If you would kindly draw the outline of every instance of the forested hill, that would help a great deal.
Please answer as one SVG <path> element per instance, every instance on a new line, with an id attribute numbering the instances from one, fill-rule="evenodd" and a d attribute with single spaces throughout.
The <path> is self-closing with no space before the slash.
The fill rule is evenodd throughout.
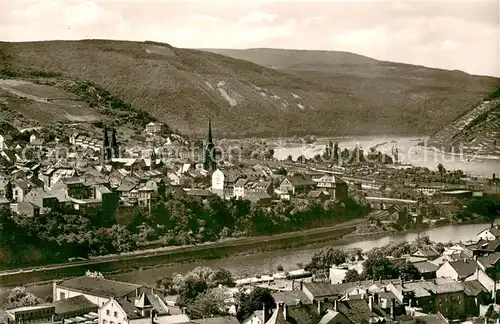
<path id="1" fill-rule="evenodd" d="M 102 40 L 84 40 L 13 43 L 0 43 L 0 70 L 5 77 L 26 70 L 49 73 L 70 79 L 94 83 L 135 107 L 166 123 L 178 132 L 189 135 L 205 133 L 207 120 L 210 115 L 217 136 L 282 136 L 311 134 L 324 135 L 398 134 L 431 134 L 454 120 L 496 88 L 499 80 L 493 78 L 473 76 L 460 72 L 447 71 L 380 61 L 349 53 L 266 50 L 267 59 L 263 62 L 248 56 L 231 57 L 205 51 L 176 48 L 164 43 Z M 279 66 L 272 62 L 272 58 L 282 61 L 283 65 Z"/>

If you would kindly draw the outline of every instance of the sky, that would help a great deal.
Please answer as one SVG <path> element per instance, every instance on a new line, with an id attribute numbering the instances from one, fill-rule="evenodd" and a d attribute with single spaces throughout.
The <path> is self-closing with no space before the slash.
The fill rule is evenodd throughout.
<path id="1" fill-rule="evenodd" d="M 477 1 L 365 1 L 331 0 L 327 1 L 213 0 L 156 1 L 140 0 L 105 1 L 93 0 L 0 0 L 0 40 L 6 41 L 71 40 L 91 38 L 165 42 L 177 47 L 194 48 L 276 48 L 348 51 L 383 60 L 416 64 L 439 68 L 460 70 L 473 74 L 500 76 L 500 0 Z"/>

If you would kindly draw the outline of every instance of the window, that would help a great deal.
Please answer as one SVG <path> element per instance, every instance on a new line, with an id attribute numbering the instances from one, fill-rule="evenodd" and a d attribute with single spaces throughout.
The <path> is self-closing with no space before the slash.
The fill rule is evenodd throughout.
<path id="1" fill-rule="evenodd" d="M 110 315 L 110 311 L 108 308 L 106 311 L 106 315 Z"/>
<path id="2" fill-rule="evenodd" d="M 107 322 L 108 321 L 104 320 L 103 319 L 102 324 L 107 324 Z"/>
<path id="3" fill-rule="evenodd" d="M 118 314 L 116 310 L 114 313 L 114 317 L 118 317 Z"/>
<path id="4" fill-rule="evenodd" d="M 59 300 L 60 299 L 61 300 L 65 299 L 65 292 L 60 292 Z"/>
<path id="5" fill-rule="evenodd" d="M 112 321 L 110 321 L 110 324 L 114 324 L 114 322 Z"/>

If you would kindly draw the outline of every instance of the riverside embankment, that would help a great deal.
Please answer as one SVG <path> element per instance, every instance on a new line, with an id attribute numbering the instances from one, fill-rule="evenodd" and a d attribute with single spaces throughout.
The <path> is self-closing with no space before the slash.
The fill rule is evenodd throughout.
<path id="1" fill-rule="evenodd" d="M 298 247 L 337 239 L 355 231 L 357 225 L 363 220 L 359 219 L 330 227 L 312 229 L 299 232 L 286 233 L 270 236 L 235 239 L 201 245 L 149 250 L 127 254 L 102 257 L 89 260 L 68 263 L 3 271 L 0 275 L 0 287 L 14 286 L 65 278 L 82 275 L 87 270 L 108 273 L 126 272 L 138 269 L 199 260 L 216 259 L 244 253 L 253 253 Z"/>

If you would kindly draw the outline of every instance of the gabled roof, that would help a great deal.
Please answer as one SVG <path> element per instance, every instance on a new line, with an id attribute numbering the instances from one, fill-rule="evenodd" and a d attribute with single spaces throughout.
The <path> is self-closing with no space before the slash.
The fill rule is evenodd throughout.
<path id="1" fill-rule="evenodd" d="M 413 255 L 417 255 L 419 253 L 427 257 L 433 257 L 440 256 L 439 252 L 438 252 L 431 246 L 422 246 L 424 247 L 420 247 Z"/>
<path id="2" fill-rule="evenodd" d="M 296 305 L 298 300 L 299 301 L 303 304 L 310 304 L 312 303 L 304 292 L 300 290 L 294 290 L 290 291 L 286 291 L 276 292 L 272 293 L 272 296 L 277 304 L 278 302 L 282 301 L 284 304 L 289 305 Z"/>
<path id="3" fill-rule="evenodd" d="M 500 252 L 496 252 L 486 256 L 480 257 L 478 258 L 478 262 L 483 265 L 486 269 L 493 268 L 500 262 Z"/>
<path id="4" fill-rule="evenodd" d="M 459 279 L 463 279 L 468 277 L 474 273 L 475 273 L 477 266 L 477 262 L 473 260 L 467 259 L 465 260 L 461 260 L 453 261 L 449 262 L 450 266 L 457 272 Z"/>
<path id="5" fill-rule="evenodd" d="M 464 287 L 464 291 L 467 296 L 476 296 L 480 294 L 481 293 L 488 293 L 488 290 L 477 280 L 473 280 L 469 281 L 464 281 L 463 283 Z"/>
<path id="6" fill-rule="evenodd" d="M 350 300 L 338 302 L 338 311 L 341 313 L 354 323 L 365 323 L 363 322 L 369 323 L 371 318 L 380 316 L 371 311 L 366 300 L 362 299 L 356 299 L 354 300 Z"/>
<path id="7" fill-rule="evenodd" d="M 321 282 L 308 282 L 303 284 L 303 285 L 313 296 L 313 298 L 319 298 L 331 296 L 340 294 L 339 293 L 339 291 L 334 286 L 329 283 Z"/>
<path id="8" fill-rule="evenodd" d="M 433 263 L 430 262 L 426 260 L 424 261 L 422 261 L 413 263 L 414 266 L 418 269 L 420 273 L 424 274 L 425 273 L 430 273 L 435 272 L 437 271 L 439 267 Z"/>
<path id="9" fill-rule="evenodd" d="M 58 284 L 58 286 L 76 290 L 76 291 L 83 292 L 93 295 L 99 296 L 106 297 L 114 296 L 119 297 L 127 295 L 142 287 L 139 285 L 122 282 L 101 278 L 92 277 L 88 276 L 81 276 L 64 281 Z"/>

